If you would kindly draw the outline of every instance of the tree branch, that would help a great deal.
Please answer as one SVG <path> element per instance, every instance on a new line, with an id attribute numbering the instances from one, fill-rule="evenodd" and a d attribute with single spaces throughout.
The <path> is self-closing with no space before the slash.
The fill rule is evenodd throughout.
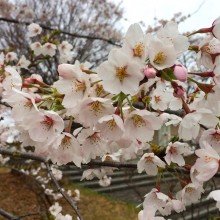
<path id="1" fill-rule="evenodd" d="M 68 196 L 62 188 L 61 188 L 53 174 L 49 163 L 47 161 L 45 164 L 49 174 L 51 178 L 57 189 L 63 196 L 73 209 L 76 214 L 80 220 L 84 220 L 83 219 L 81 215 L 77 209 L 74 202 L 71 198 L 71 197 Z"/>
<path id="2" fill-rule="evenodd" d="M 6 218 L 6 219 L 13 220 L 20 220 L 20 218 L 16 216 L 15 216 L 8 212 L 0 208 L 0 215 Z"/>
<path id="3" fill-rule="evenodd" d="M 108 39 L 96 36 L 83 35 L 74 33 L 71 33 L 63 30 L 59 30 L 62 34 L 67 35 L 72 37 L 88 39 L 94 40 L 98 40 L 103 41 L 115 46 L 121 46 L 120 44 Z M 31 24 L 31 22 L 25 22 L 19 21 L 15 19 L 11 19 L 0 17 L 0 21 L 11 23 L 23 25 L 27 26 Z M 57 30 L 58 29 L 52 28 L 51 27 L 41 24 L 39 24 L 42 28 L 46 30 L 53 31 Z"/>

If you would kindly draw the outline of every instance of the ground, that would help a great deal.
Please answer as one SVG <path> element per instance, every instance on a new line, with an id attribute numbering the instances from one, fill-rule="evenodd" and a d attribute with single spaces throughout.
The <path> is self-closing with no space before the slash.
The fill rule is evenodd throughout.
<path id="1" fill-rule="evenodd" d="M 1 208 L 17 216 L 22 216 L 28 214 L 35 214 L 21 219 L 30 220 L 42 220 L 42 216 L 38 215 L 39 210 L 45 210 L 49 207 L 49 203 L 52 202 L 50 198 L 42 196 L 41 190 L 32 180 L 28 179 L 23 175 L 6 169 L 0 169 L 0 208 Z M 137 220 L 137 215 L 138 211 L 135 206 L 124 203 L 125 202 L 114 201 L 111 199 L 93 192 L 90 190 L 78 187 L 78 186 L 69 185 L 65 187 L 72 189 L 79 188 L 81 193 L 81 198 L 78 204 L 78 208 L 85 220 Z M 58 200 L 64 208 L 63 215 L 68 213 L 74 216 L 70 206 L 66 202 L 65 200 Z M 0 220 L 2 220 L 5 218 L 0 217 Z"/>

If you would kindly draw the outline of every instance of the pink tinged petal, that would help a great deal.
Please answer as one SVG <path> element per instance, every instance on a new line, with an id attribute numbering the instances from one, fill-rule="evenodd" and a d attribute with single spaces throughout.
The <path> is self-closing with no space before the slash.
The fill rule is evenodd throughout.
<path id="1" fill-rule="evenodd" d="M 102 85 L 103 83 L 103 89 L 104 87 L 105 91 L 115 94 L 117 94 L 121 92 L 121 81 L 120 83 L 119 79 L 115 78 L 111 81 L 109 80 L 103 80 Z"/>
<path id="2" fill-rule="evenodd" d="M 137 165 L 138 173 L 139 173 L 143 172 L 145 165 L 145 161 L 141 159 L 141 160 L 138 161 Z"/>
<path id="3" fill-rule="evenodd" d="M 134 132 L 134 130 L 130 132 L 129 136 L 131 136 L 133 132 L 133 135 L 135 131 L 135 138 L 140 141 L 143 142 L 151 141 L 153 139 L 154 131 L 147 128 L 138 128 L 138 126 L 135 130 Z"/>
<path id="4" fill-rule="evenodd" d="M 186 209 L 185 206 L 182 201 L 178 200 L 171 199 L 173 200 L 171 200 L 173 207 L 173 209 L 178 213 L 182 212 L 183 211 Z"/>
<path id="5" fill-rule="evenodd" d="M 219 119 L 214 115 L 210 114 L 204 114 L 202 118 L 201 118 L 199 122 L 203 125 L 210 128 L 210 127 L 214 127 L 219 123 Z"/>
<path id="6" fill-rule="evenodd" d="M 171 160 L 175 163 L 176 163 L 180 166 L 184 166 L 185 165 L 185 161 L 183 157 L 181 155 L 177 154 L 172 154 L 171 156 Z"/>
<path id="7" fill-rule="evenodd" d="M 105 81 L 105 80 L 107 81 L 111 81 L 115 79 L 115 66 L 111 65 L 112 64 L 107 61 L 103 62 L 97 69 L 97 73 L 99 77 Z"/>
<path id="8" fill-rule="evenodd" d="M 67 79 L 76 78 L 77 74 L 76 70 L 77 72 L 77 69 L 80 73 L 81 71 L 78 67 L 78 70 L 74 65 L 68 64 L 60 64 L 58 67 L 59 76 L 64 77 L 62 78 Z"/>
<path id="9" fill-rule="evenodd" d="M 162 119 L 153 115 L 148 116 L 150 117 L 145 116 L 147 117 L 144 117 L 146 120 L 150 122 L 150 127 L 154 130 L 158 130 L 162 127 L 163 123 Z"/>
<path id="10" fill-rule="evenodd" d="M 115 67 L 123 67 L 128 65 L 130 60 L 129 56 L 127 54 L 126 55 L 122 49 L 115 49 L 115 48 L 111 50 L 108 57 L 108 61 L 111 62 L 109 63 Z"/>
<path id="11" fill-rule="evenodd" d="M 215 190 L 213 191 L 209 194 L 207 198 L 210 198 L 208 199 L 212 198 L 216 201 L 220 201 L 220 190 Z"/>
<path id="12" fill-rule="evenodd" d="M 178 98 L 176 98 L 172 100 L 169 105 L 169 108 L 174 111 L 177 110 L 182 109 L 182 100 Z"/>
<path id="13" fill-rule="evenodd" d="M 220 159 L 220 157 L 218 153 L 206 142 L 204 140 L 204 145 L 205 149 L 199 149 L 195 151 L 195 153 L 198 157 L 205 158 L 207 156 L 213 157 L 214 158 L 218 160 Z"/>
<path id="14" fill-rule="evenodd" d="M 141 41 L 142 39 L 143 41 L 144 35 L 143 31 L 138 23 L 136 23 L 131 25 L 130 26 L 127 31 L 125 38 L 125 43 L 129 44 L 131 46 L 135 46 L 136 43 Z"/>
<path id="15" fill-rule="evenodd" d="M 164 158 L 167 164 L 170 165 L 172 161 L 171 160 L 171 154 L 168 152 Z"/>
<path id="16" fill-rule="evenodd" d="M 166 164 L 159 158 L 160 157 L 154 156 L 153 161 L 153 163 L 160 167 L 165 168 Z"/>
<path id="17" fill-rule="evenodd" d="M 154 163 L 150 162 L 147 162 L 145 166 L 145 170 L 148 175 L 156 176 L 158 172 L 158 168 L 157 167 Z"/>
<path id="18" fill-rule="evenodd" d="M 133 95 L 137 93 L 139 88 L 139 84 L 140 80 L 138 80 L 135 76 L 133 77 L 127 76 L 129 77 L 126 77 L 123 81 L 121 85 L 121 91 L 125 93 L 125 94 L 129 94 Z"/>
<path id="19" fill-rule="evenodd" d="M 220 40 L 220 24 L 216 24 L 213 29 L 212 32 L 215 37 L 219 40 Z"/>
<path id="20" fill-rule="evenodd" d="M 174 46 L 177 53 L 178 54 L 179 54 L 187 50 L 189 45 L 189 42 L 187 37 L 185 36 L 179 35 L 179 36 L 173 39 Z"/>
<path id="21" fill-rule="evenodd" d="M 205 157 L 205 159 L 200 159 L 202 158 L 197 159 L 195 165 L 195 169 L 200 173 L 195 177 L 200 181 L 207 181 L 213 177 L 216 173 L 217 172 L 219 167 L 219 163 L 216 159 L 208 157 Z"/>
<path id="22" fill-rule="evenodd" d="M 64 80 L 59 80 L 54 83 L 53 86 L 54 87 L 62 94 L 70 94 L 72 92 L 72 88 L 75 80 L 70 80 L 62 79 Z"/>

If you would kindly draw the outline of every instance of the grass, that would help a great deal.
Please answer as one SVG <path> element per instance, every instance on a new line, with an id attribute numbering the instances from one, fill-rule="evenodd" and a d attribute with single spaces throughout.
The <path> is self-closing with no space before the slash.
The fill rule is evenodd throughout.
<path id="1" fill-rule="evenodd" d="M 81 200 L 79 203 L 78 208 L 85 220 L 97 220 L 101 219 L 108 220 L 137 220 L 137 214 L 139 210 L 132 204 L 129 204 L 121 201 L 113 200 L 113 199 L 90 190 L 75 185 L 71 185 L 67 188 L 73 190 L 77 188 L 80 190 L 81 194 Z"/>

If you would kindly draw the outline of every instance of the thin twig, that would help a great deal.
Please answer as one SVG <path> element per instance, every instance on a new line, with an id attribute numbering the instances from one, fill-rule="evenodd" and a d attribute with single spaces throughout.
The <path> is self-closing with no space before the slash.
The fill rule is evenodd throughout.
<path id="1" fill-rule="evenodd" d="M 59 30 L 60 32 L 61 33 L 72 37 L 88 39 L 93 40 L 98 40 L 103 41 L 115 46 L 121 46 L 120 44 L 108 39 L 96 36 L 83 35 L 74 33 L 71 33 L 63 30 Z M 11 23 L 13 23 L 27 26 L 31 24 L 31 22 L 25 22 L 19 21 L 15 19 L 12 19 L 0 17 L 0 21 Z M 41 24 L 39 24 L 42 28 L 46 30 L 53 31 L 57 30 L 58 29 L 52 28 L 51 27 Z"/>
<path id="2" fill-rule="evenodd" d="M 45 162 L 46 167 L 51 178 L 57 189 L 63 196 L 73 209 L 77 216 L 78 216 L 80 220 L 84 220 L 83 219 L 81 215 L 77 209 L 74 202 L 65 192 L 60 186 L 53 174 L 49 163 L 47 162 Z"/>
<path id="3" fill-rule="evenodd" d="M 0 208 L 0 215 L 6 218 L 6 219 L 13 220 L 19 220 L 20 218 L 16 216 L 15 216 L 8 212 Z"/>

